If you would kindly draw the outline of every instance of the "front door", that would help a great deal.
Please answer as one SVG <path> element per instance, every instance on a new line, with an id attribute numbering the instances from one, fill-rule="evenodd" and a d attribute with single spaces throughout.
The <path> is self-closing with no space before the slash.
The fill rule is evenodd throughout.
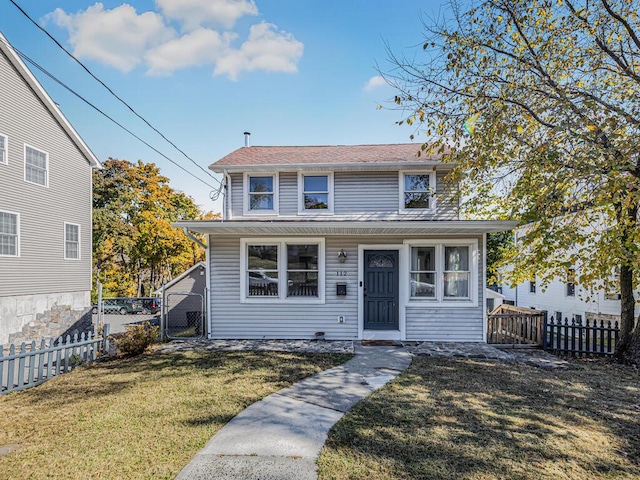
<path id="1" fill-rule="evenodd" d="M 364 270 L 363 274 L 364 282 L 364 330 L 399 330 L 399 273 L 398 262 L 399 254 L 398 250 L 364 250 Z"/>

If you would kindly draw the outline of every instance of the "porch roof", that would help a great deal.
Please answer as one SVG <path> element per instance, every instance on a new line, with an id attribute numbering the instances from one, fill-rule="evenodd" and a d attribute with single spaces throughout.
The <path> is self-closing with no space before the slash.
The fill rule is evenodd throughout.
<path id="1" fill-rule="evenodd" d="M 181 228 L 186 228 L 191 231 L 211 235 L 302 235 L 330 236 L 345 235 L 403 235 L 454 234 L 479 234 L 506 231 L 515 228 L 520 222 L 508 220 L 475 220 L 423 221 L 417 220 L 401 221 L 378 220 L 374 221 L 304 220 L 205 220 L 197 221 L 179 221 L 172 225 Z"/>

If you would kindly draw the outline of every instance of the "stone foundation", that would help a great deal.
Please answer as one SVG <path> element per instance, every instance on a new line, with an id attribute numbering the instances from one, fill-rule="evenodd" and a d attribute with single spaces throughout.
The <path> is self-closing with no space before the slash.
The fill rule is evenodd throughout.
<path id="1" fill-rule="evenodd" d="M 6 297 L 0 297 L 0 344 L 16 343 L 36 341 L 46 338 L 70 335 L 91 329 L 90 292 L 72 292 Z"/>

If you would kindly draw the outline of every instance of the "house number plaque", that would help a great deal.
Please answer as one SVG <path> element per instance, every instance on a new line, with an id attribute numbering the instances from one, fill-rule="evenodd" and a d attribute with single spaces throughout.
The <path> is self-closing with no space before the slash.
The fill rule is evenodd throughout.
<path id="1" fill-rule="evenodd" d="M 347 271 L 337 271 L 337 276 L 342 277 L 346 277 L 347 275 Z"/>

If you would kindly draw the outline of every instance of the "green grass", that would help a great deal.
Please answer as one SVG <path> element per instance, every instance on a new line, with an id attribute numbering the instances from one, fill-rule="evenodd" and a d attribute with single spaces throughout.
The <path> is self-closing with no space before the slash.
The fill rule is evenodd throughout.
<path id="1" fill-rule="evenodd" d="M 343 362 L 349 357 L 345 355 L 314 355 L 261 352 L 226 352 L 195 351 L 179 353 L 146 355 L 140 357 L 95 363 L 56 378 L 36 388 L 0 397 L 0 479 L 39 479 L 48 478 L 71 479 L 172 479 L 204 445 L 209 438 L 245 407 L 274 392 L 303 378 Z"/>
<path id="2" fill-rule="evenodd" d="M 358 405 L 333 427 L 319 461 L 320 479 L 428 479 L 432 480 L 559 479 L 640 479 L 640 380 L 637 370 L 601 362 L 592 363 L 575 361 L 567 371 L 548 371 L 526 366 L 477 361 L 418 357 L 407 371 L 393 382 Z"/>

